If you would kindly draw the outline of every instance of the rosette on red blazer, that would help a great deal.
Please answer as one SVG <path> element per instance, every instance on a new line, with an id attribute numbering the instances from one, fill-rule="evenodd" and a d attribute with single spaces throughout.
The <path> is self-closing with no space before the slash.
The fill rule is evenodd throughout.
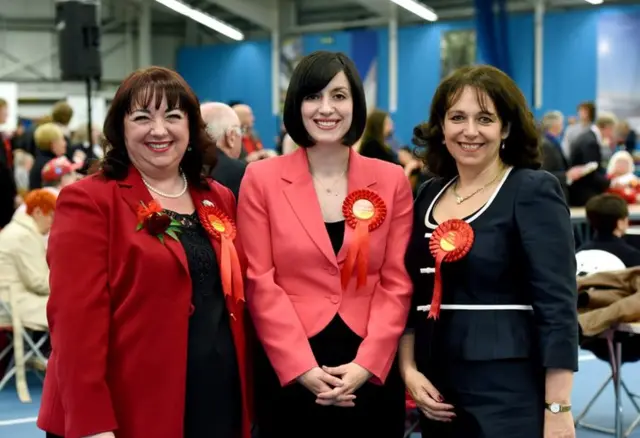
<path id="1" fill-rule="evenodd" d="M 454 262 L 459 260 L 466 256 L 472 247 L 474 239 L 474 232 L 470 225 L 465 221 L 458 219 L 451 219 L 440 224 L 432 234 L 429 244 L 430 251 L 435 259 L 435 275 L 433 295 L 428 318 L 437 319 L 439 316 L 442 299 L 442 282 L 441 267 L 443 262 Z"/>
<path id="2" fill-rule="evenodd" d="M 366 285 L 367 271 L 369 256 L 369 233 L 379 227 L 385 219 L 387 214 L 387 209 L 381 197 L 373 191 L 366 189 L 354 191 L 345 198 L 342 208 L 346 223 L 355 230 L 354 236 L 348 250 L 347 256 L 341 271 L 341 281 L 343 290 L 346 289 L 354 269 L 357 268 L 357 279 L 356 288 Z"/>
<path id="3" fill-rule="evenodd" d="M 221 243 L 221 256 L 220 265 L 222 285 L 225 296 L 233 298 L 234 302 L 244 301 L 244 290 L 241 266 L 238 254 L 234 244 L 234 240 L 237 234 L 236 226 L 232 219 L 219 208 L 209 203 L 207 203 L 198 209 L 198 214 L 201 222 L 205 230 L 218 241 Z"/>

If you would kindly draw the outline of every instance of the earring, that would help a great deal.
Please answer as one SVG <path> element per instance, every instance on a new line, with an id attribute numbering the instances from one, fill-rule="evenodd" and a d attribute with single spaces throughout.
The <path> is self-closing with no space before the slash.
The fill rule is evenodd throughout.
<path id="1" fill-rule="evenodd" d="M 500 148 L 503 150 L 505 149 L 505 144 L 504 140 L 501 144 Z"/>
<path id="2" fill-rule="evenodd" d="M 191 151 L 192 149 L 192 147 L 190 146 L 188 146 L 187 151 Z"/>

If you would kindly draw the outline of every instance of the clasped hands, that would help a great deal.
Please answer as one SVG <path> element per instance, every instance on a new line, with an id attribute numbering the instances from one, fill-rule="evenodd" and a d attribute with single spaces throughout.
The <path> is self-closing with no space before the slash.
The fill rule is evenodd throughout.
<path id="1" fill-rule="evenodd" d="M 297 381 L 310 391 L 316 396 L 316 403 L 325 406 L 351 407 L 355 406 L 355 396 L 354 392 L 368 380 L 373 374 L 356 363 L 352 362 L 347 364 L 336 367 L 315 367 L 298 377 Z"/>

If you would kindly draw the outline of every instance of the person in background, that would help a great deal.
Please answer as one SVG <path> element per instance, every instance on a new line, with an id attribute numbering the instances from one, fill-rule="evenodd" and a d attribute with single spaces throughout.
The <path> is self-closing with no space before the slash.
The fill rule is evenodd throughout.
<path id="1" fill-rule="evenodd" d="M 216 147 L 206 151 L 204 156 L 205 172 L 215 180 L 231 190 L 237 200 L 240 184 L 245 172 L 246 164 L 238 158 L 242 149 L 242 131 L 239 118 L 232 108 L 222 103 L 211 102 L 201 105 L 201 112 L 208 133 L 214 142 Z"/>
<path id="2" fill-rule="evenodd" d="M 368 115 L 364 133 L 361 140 L 359 148 L 359 153 L 363 156 L 378 159 L 389 162 L 399 164 L 396 153 L 385 143 L 387 137 L 393 130 L 393 123 L 388 113 L 381 110 L 374 110 Z"/>
<path id="3" fill-rule="evenodd" d="M 64 133 L 58 124 L 52 123 L 46 123 L 37 127 L 34 133 L 34 141 L 38 149 L 35 159 L 35 163 L 31 169 L 29 183 L 30 189 L 42 188 L 42 171 L 45 165 L 54 158 L 65 156 L 67 152 L 67 142 Z"/>
<path id="4" fill-rule="evenodd" d="M 25 208 L 17 212 L 7 226 L 0 231 L 0 284 L 8 286 L 15 295 L 16 310 L 23 325 L 31 330 L 42 331 L 48 331 L 47 312 L 47 305 L 49 297 L 49 270 L 46 259 L 46 252 L 43 238 L 49 231 L 53 221 L 56 204 L 56 195 L 44 189 L 36 189 L 25 196 L 24 202 Z M 73 268 L 68 268 L 69 275 L 74 275 Z M 0 299 L 8 301 L 8 297 L 0 295 Z"/>
<path id="5" fill-rule="evenodd" d="M 569 202 L 569 186 L 575 181 L 581 178 L 586 172 L 585 166 L 574 166 L 570 168 L 567 158 L 564 154 L 560 141 L 561 136 L 563 129 L 563 116 L 561 112 L 557 111 L 552 111 L 547 113 L 543 116 L 542 123 L 543 136 L 542 139 L 542 153 L 543 159 L 542 168 L 555 176 L 559 181 L 564 193 L 566 201 Z"/>
<path id="6" fill-rule="evenodd" d="M 569 122 L 564 134 L 562 141 L 562 149 L 565 156 L 570 157 L 572 153 L 574 141 L 582 134 L 590 129 L 596 118 L 596 108 L 594 102 L 587 101 L 579 104 L 577 108 L 578 114 L 578 120 L 576 121 L 574 117 L 570 117 L 570 121 L 573 120 L 573 123 Z"/>
<path id="7" fill-rule="evenodd" d="M 577 251 L 590 250 L 600 250 L 611 253 L 619 258 L 627 268 L 640 266 L 640 250 L 625 241 L 623 237 L 629 227 L 629 213 L 627 202 L 618 195 L 606 193 L 596 196 L 590 199 L 585 208 L 588 221 L 594 232 L 593 238 L 588 242 L 580 247 Z"/>
<path id="8" fill-rule="evenodd" d="M 255 130 L 255 118 L 251 107 L 244 103 L 237 102 L 231 105 L 241 122 L 242 134 L 242 146 L 240 159 L 250 162 L 256 161 L 272 157 L 278 155 L 275 151 L 267 149 L 264 146 Z"/>
<path id="9" fill-rule="evenodd" d="M 34 157 L 21 149 L 16 149 L 14 152 L 14 177 L 18 194 L 22 199 L 29 190 L 29 178 L 31 169 L 34 164 Z"/>
<path id="10" fill-rule="evenodd" d="M 388 438 L 402 438 L 404 434 L 405 406 L 404 389 L 398 373 L 396 352 L 410 303 L 411 286 L 402 261 L 411 229 L 412 195 L 407 179 L 399 166 L 359 155 L 350 147 L 362 134 L 366 120 L 366 106 L 363 85 L 353 61 L 341 53 L 319 51 L 304 57 L 294 70 L 286 96 L 283 117 L 287 131 L 299 148 L 291 154 L 249 164 L 242 183 L 238 207 L 238 228 L 247 257 L 247 304 L 262 348 L 256 352 L 256 415 L 261 438 L 286 438 L 300 436 L 311 438 L 345 438 L 378 436 Z M 358 217 L 367 222 L 357 225 Z"/>
<path id="11" fill-rule="evenodd" d="M 52 347 L 37 425 L 50 437 L 152 438 L 250 438 L 250 391 L 247 383 L 242 276 L 244 255 L 235 237 L 235 201 L 230 190 L 202 175 L 203 152 L 215 146 L 206 131 L 197 98 L 183 78 L 167 68 L 151 67 L 132 72 L 117 89 L 104 123 L 106 153 L 100 171 L 64 188 L 60 193 L 48 249 L 51 293 L 48 308 Z"/>
<path id="12" fill-rule="evenodd" d="M 13 215 L 19 200 L 14 174 L 14 162 L 12 146 L 8 137 L 5 133 L 0 132 L 0 230 L 9 223 Z M 0 125 L 6 123 L 8 116 L 8 102 L 0 97 Z"/>
<path id="13" fill-rule="evenodd" d="M 421 430 L 436 438 L 538 437 L 575 437 L 571 408 L 572 381 L 578 364 L 578 335 L 575 245 L 569 211 L 557 178 L 540 169 L 539 131 L 523 95 L 511 78 L 494 67 L 480 65 L 460 68 L 442 81 L 431 101 L 429 121 L 414 129 L 415 143 L 426 148 L 425 165 L 436 177 L 424 184 L 415 202 L 414 228 L 406 258 L 407 267 L 413 282 L 413 301 L 407 330 L 400 343 L 400 369 L 407 387 L 421 414 Z"/>
<path id="14" fill-rule="evenodd" d="M 631 127 L 627 121 L 620 121 L 616 126 L 616 136 L 616 145 L 623 148 L 628 152 L 632 154 L 635 152 L 637 144 L 637 135 L 635 131 Z"/>

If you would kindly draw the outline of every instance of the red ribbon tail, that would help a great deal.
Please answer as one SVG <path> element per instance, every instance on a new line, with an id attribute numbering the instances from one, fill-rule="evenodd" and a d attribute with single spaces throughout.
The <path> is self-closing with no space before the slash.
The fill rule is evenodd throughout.
<path id="1" fill-rule="evenodd" d="M 353 272 L 357 266 L 357 288 L 366 283 L 366 274 L 368 258 L 368 251 L 362 258 L 363 245 L 367 251 L 368 249 L 368 224 L 360 221 L 356 224 L 354 238 L 348 250 L 347 256 L 341 271 L 341 280 L 343 291 L 347 288 Z"/>
<path id="2" fill-rule="evenodd" d="M 221 279 L 223 290 L 225 297 L 232 296 L 233 289 L 232 276 L 233 269 L 232 264 L 231 246 L 233 246 L 229 240 L 225 236 L 221 236 L 221 256 L 220 265 L 221 275 Z"/>
<path id="3" fill-rule="evenodd" d="M 442 299 L 442 286 L 441 267 L 446 253 L 438 253 L 435 259 L 435 267 L 434 286 L 433 293 L 430 310 L 428 315 L 428 319 L 438 319 L 440 311 Z"/>
<path id="4" fill-rule="evenodd" d="M 357 288 L 359 288 L 366 285 L 367 279 L 367 271 L 369 260 L 369 237 L 368 224 L 363 222 L 358 224 L 356 228 L 355 238 L 359 243 L 359 250 L 356 261 L 357 265 Z"/>

